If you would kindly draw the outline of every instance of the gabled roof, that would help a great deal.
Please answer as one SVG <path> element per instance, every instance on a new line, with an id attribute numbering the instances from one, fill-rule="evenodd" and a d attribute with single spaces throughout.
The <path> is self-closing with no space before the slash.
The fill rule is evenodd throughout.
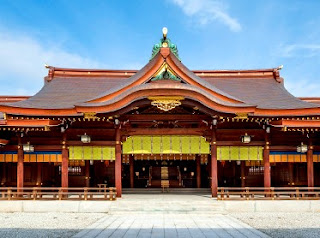
<path id="1" fill-rule="evenodd" d="M 320 115 L 319 105 L 298 99 L 292 95 L 284 88 L 283 81 L 280 77 L 278 69 L 244 70 L 216 70 L 212 71 L 204 70 L 191 71 L 178 59 L 176 54 L 172 53 L 169 47 L 162 47 L 141 70 L 100 70 L 70 69 L 50 67 L 44 87 L 35 95 L 25 100 L 4 104 L 0 102 L 0 111 L 12 114 L 33 115 L 80 115 L 86 112 L 104 113 L 116 111 L 129 105 L 133 102 L 153 96 L 179 96 L 196 101 L 213 110 L 225 113 L 248 113 L 259 116 L 277 116 L 284 115 L 288 116 L 305 115 Z M 164 67 L 177 76 L 182 82 L 173 82 L 173 80 L 163 80 L 161 84 L 150 80 L 163 71 Z"/>

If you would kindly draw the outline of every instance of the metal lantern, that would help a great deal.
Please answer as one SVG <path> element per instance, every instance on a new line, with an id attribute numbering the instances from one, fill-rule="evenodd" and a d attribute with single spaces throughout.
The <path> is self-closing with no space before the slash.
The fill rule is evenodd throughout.
<path id="1" fill-rule="evenodd" d="M 300 153 L 306 153 L 308 149 L 308 146 L 304 144 L 303 143 L 302 141 L 301 144 L 302 145 L 297 146 L 297 152 Z"/>
<path id="2" fill-rule="evenodd" d="M 34 146 L 29 144 L 31 143 L 29 141 L 27 144 L 23 144 L 23 151 L 26 152 L 34 152 Z"/>
<path id="3" fill-rule="evenodd" d="M 266 133 L 270 133 L 271 131 L 271 126 L 270 125 L 266 125 Z"/>
<path id="4" fill-rule="evenodd" d="M 251 136 L 249 136 L 246 132 L 245 135 L 241 136 L 241 142 L 247 144 L 251 142 Z"/>
<path id="5" fill-rule="evenodd" d="M 81 135 L 81 142 L 84 143 L 90 143 L 91 142 L 91 138 L 88 134 L 87 136 L 86 133 L 83 135 Z"/>

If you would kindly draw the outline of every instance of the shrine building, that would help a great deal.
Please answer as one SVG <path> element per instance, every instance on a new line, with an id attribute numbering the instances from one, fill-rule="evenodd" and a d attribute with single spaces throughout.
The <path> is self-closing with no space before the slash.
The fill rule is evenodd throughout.
<path id="1" fill-rule="evenodd" d="M 218 187 L 283 187 L 300 186 L 311 187 L 320 186 L 320 141 L 319 137 L 320 119 L 320 98 L 298 98 L 290 94 L 284 87 L 284 80 L 280 74 L 281 67 L 266 69 L 228 70 L 190 70 L 183 63 L 179 56 L 177 46 L 170 41 L 165 27 L 162 39 L 154 45 L 149 62 L 141 70 L 116 70 L 59 68 L 47 65 L 48 74 L 44 79 L 44 85 L 35 96 L 0 96 L 0 181 L 2 187 L 95 187 L 102 185 L 116 188 L 117 196 L 121 198 L 122 188 L 160 188 L 165 184 L 171 188 L 211 188 L 212 196 L 217 196 Z"/>

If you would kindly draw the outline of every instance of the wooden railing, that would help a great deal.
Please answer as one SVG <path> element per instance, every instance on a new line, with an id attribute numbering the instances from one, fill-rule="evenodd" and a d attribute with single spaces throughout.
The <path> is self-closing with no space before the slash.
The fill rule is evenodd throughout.
<path id="1" fill-rule="evenodd" d="M 108 188 L 95 188 L 91 187 L 73 188 L 51 187 L 28 187 L 24 188 L 10 187 L 0 187 L 0 200 L 116 200 L 116 189 L 112 187 Z"/>
<path id="2" fill-rule="evenodd" d="M 307 199 L 311 200 L 311 199 L 315 200 L 320 199 L 320 187 L 272 187 L 268 188 L 262 187 L 218 187 L 218 194 L 217 199 L 220 200 L 300 200 Z"/>

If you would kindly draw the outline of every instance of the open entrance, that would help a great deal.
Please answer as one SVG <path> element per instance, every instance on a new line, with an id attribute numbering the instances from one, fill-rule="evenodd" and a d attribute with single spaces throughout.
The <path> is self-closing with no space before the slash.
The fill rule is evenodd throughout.
<path id="1" fill-rule="evenodd" d="M 142 155 L 138 155 L 134 156 L 123 156 L 128 158 L 123 165 L 123 187 L 140 188 L 158 188 L 162 187 L 163 183 L 167 183 L 170 188 L 209 188 L 210 181 L 210 168 L 208 164 L 207 155 L 179 155 L 176 159 L 174 155 L 145 155 L 145 157 L 150 159 L 141 159 Z"/>
<path id="2" fill-rule="evenodd" d="M 123 167 L 123 187 L 138 188 L 159 188 L 163 187 L 178 188 L 194 188 L 209 187 L 209 175 L 210 173 L 208 164 L 209 144 L 204 137 L 196 136 L 169 136 L 130 136 L 123 144 L 123 153 L 122 157 Z"/>

